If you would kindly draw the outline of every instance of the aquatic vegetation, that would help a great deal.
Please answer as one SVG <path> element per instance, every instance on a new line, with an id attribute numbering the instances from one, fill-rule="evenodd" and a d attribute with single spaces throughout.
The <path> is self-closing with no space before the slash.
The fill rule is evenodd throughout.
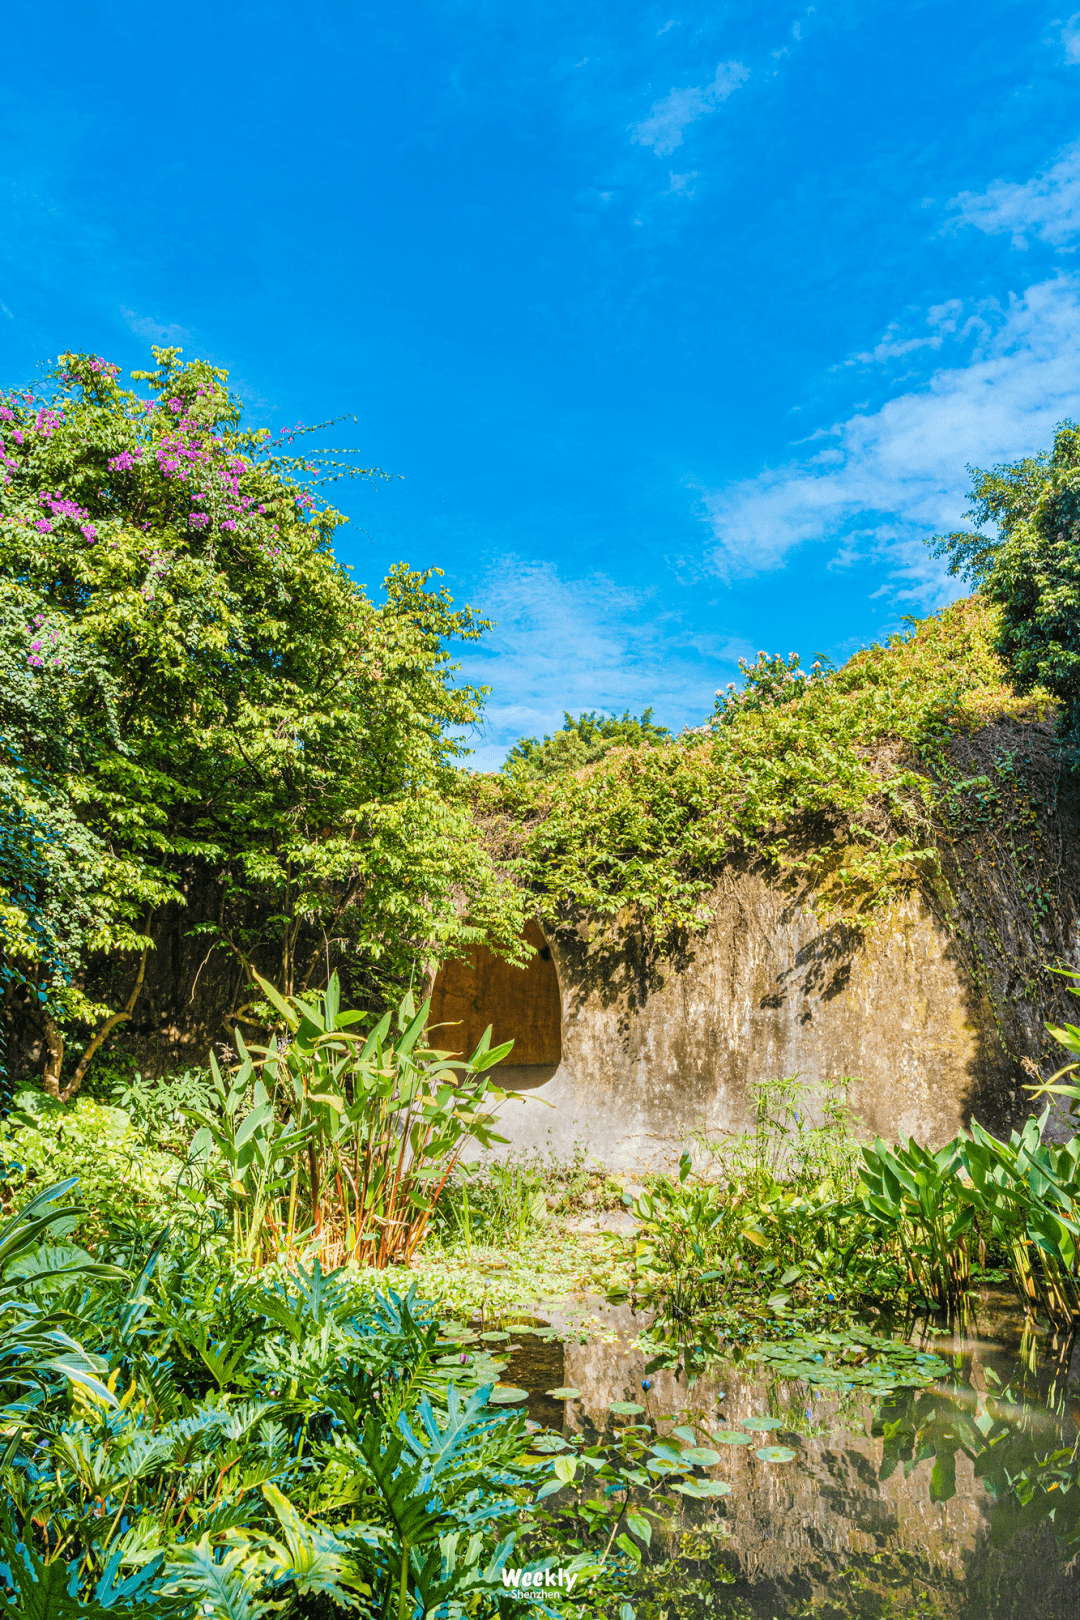
<path id="1" fill-rule="evenodd" d="M 949 1363 L 940 1356 L 904 1342 L 854 1330 L 843 1332 L 824 1332 L 816 1335 L 793 1333 L 790 1337 L 753 1346 L 743 1352 L 744 1359 L 781 1378 L 796 1379 L 823 1390 L 845 1390 L 857 1388 L 872 1394 L 886 1394 L 897 1389 L 925 1387 L 949 1375 Z"/>
<path id="2" fill-rule="evenodd" d="M 756 1087 L 754 1129 L 719 1142 L 697 1138 L 701 1168 L 684 1152 L 677 1177 L 657 1176 L 632 1206 L 638 1224 L 628 1298 L 657 1317 L 649 1333 L 657 1342 L 678 1343 L 695 1359 L 714 1351 L 725 1338 L 781 1334 L 797 1322 L 806 1328 L 848 1318 L 859 1302 L 895 1292 L 903 1276 L 889 1249 L 870 1248 L 865 1240 L 876 1226 L 859 1194 L 860 1151 L 836 1085 L 819 1092 L 793 1077 Z"/>
<path id="3" fill-rule="evenodd" d="M 959 1173 L 963 1163 L 960 1138 L 933 1152 L 910 1140 L 891 1148 L 878 1138 L 872 1147 L 864 1147 L 865 1208 L 881 1232 L 899 1244 L 911 1284 L 926 1298 L 950 1313 L 960 1313 L 968 1294 L 971 1272 L 970 1240 L 975 1226 L 976 1204 L 966 1195 Z"/>
<path id="4" fill-rule="evenodd" d="M 910 1141 L 890 1149 L 880 1140 L 864 1150 L 867 1209 L 887 1236 L 899 1243 L 912 1285 L 949 1315 L 963 1316 L 971 1281 L 971 1243 L 991 1240 L 1003 1254 L 1016 1287 L 1028 1308 L 1040 1308 L 1053 1325 L 1066 1328 L 1080 1320 L 1080 1137 L 1060 1145 L 1042 1142 L 1043 1119 L 1030 1119 L 1004 1143 L 972 1120 L 971 1138 L 959 1137 L 934 1153 Z"/>

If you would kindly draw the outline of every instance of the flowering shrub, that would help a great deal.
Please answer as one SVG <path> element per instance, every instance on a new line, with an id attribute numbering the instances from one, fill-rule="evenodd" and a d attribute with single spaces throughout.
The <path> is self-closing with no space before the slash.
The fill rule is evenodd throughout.
<path id="1" fill-rule="evenodd" d="M 289 994 L 330 971 L 329 956 L 379 984 L 407 978 L 419 954 L 444 947 L 460 932 L 458 896 L 468 897 L 475 922 L 515 934 L 521 905 L 480 848 L 457 771 L 455 732 L 475 719 L 482 694 L 454 684 L 446 640 L 478 637 L 486 626 L 401 564 L 389 574 L 382 604 L 374 603 L 333 558 L 332 537 L 346 519 L 318 494 L 319 479 L 354 469 L 293 453 L 264 428 L 246 432 L 222 371 L 156 348 L 156 369 L 133 374 L 145 394 L 120 388 L 117 367 L 95 356 L 65 354 L 42 388 L 0 395 L 0 562 L 5 586 L 0 623 L 0 732 L 11 753 L 0 792 L 37 826 L 67 818 L 55 855 L 37 833 L 34 861 L 0 868 L 0 971 L 21 985 L 47 1045 L 46 1084 L 60 1086 L 66 1032 L 84 1047 L 65 1084 L 76 1085 L 103 1036 L 130 1018 L 160 908 L 183 904 L 192 875 L 212 871 L 223 899 L 206 948 L 229 954 L 251 985 L 255 953 Z M 78 939 L 50 923 L 55 949 L 42 944 L 41 917 L 58 918 L 67 905 L 85 920 Z M 86 970 L 94 952 L 107 956 L 113 987 Z"/>

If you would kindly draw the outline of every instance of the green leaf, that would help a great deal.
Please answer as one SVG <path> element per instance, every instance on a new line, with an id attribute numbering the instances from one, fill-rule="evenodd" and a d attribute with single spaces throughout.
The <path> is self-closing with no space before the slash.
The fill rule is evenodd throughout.
<path id="1" fill-rule="evenodd" d="M 620 1532 L 616 1539 L 616 1543 L 631 1560 L 636 1568 L 640 1568 L 642 1559 L 641 1550 L 633 1540 L 624 1532 Z"/>
<path id="2" fill-rule="evenodd" d="M 641 1540 L 647 1547 L 651 1545 L 652 1531 L 651 1522 L 641 1514 L 634 1512 L 628 1512 L 626 1516 L 626 1522 L 630 1532 Z"/>

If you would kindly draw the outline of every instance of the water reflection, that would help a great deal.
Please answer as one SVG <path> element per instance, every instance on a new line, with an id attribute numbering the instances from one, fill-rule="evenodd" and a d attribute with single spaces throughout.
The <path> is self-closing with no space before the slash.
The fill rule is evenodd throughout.
<path id="1" fill-rule="evenodd" d="M 680 1594 L 653 1590 L 644 1571 L 638 1617 L 723 1617 L 774 1620 L 956 1616 L 963 1620 L 1078 1620 L 1080 1611 L 1080 1351 L 1035 1354 L 1014 1319 L 987 1312 L 982 1339 L 932 1343 L 953 1362 L 949 1378 L 929 1389 L 869 1398 L 857 1390 L 824 1392 L 796 1379 L 771 1378 L 763 1367 L 718 1362 L 693 1383 L 676 1371 L 646 1373 L 647 1355 L 631 1345 L 635 1324 L 607 1313 L 615 1343 L 593 1335 L 584 1343 L 523 1338 L 506 1375 L 534 1392 L 529 1415 L 582 1430 L 610 1428 L 612 1402 L 638 1402 L 661 1432 L 690 1415 L 711 1434 L 737 1433 L 746 1420 L 770 1415 L 781 1422 L 770 1434 L 753 1433 L 753 1444 L 715 1442 L 723 1461 L 710 1472 L 732 1483 L 729 1498 L 688 1509 Z M 582 1395 L 555 1415 L 544 1389 L 573 1385 Z M 756 1453 L 762 1441 L 779 1443 L 796 1453 L 789 1462 L 763 1462 Z"/>

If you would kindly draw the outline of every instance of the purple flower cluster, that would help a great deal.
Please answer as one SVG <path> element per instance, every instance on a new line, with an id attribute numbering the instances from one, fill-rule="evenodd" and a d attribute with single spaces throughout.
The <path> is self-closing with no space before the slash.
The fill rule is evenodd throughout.
<path id="1" fill-rule="evenodd" d="M 246 535 L 261 558 L 278 567 L 284 552 L 275 506 L 244 490 L 245 483 L 259 467 L 233 450 L 224 423 L 214 421 L 219 390 L 200 387 L 195 395 L 125 401 L 124 411 L 129 433 L 128 446 L 107 458 L 108 473 L 133 475 L 154 500 L 160 499 L 154 475 L 173 484 L 181 510 L 172 501 L 173 521 L 185 525 L 189 534 L 202 536 L 217 526 L 222 535 Z M 34 435 L 49 439 L 65 421 L 64 411 L 30 394 L 8 393 L 0 407 L 0 424 L 10 447 L 0 438 L 0 484 L 5 483 L 4 466 L 19 470 L 12 451 Z M 99 526 L 84 507 L 61 491 L 38 495 L 39 512 L 12 518 L 44 536 L 75 523 L 90 546 L 100 541 Z M 120 368 L 98 357 L 64 355 L 70 382 L 89 387 L 90 373 L 105 379 L 118 374 Z M 146 554 L 149 566 L 140 592 L 144 600 L 152 602 L 171 553 Z M 296 512 L 306 516 L 317 504 L 315 496 L 305 489 L 296 493 Z M 107 483 L 96 494 L 107 504 L 120 492 Z M 144 520 L 139 525 L 149 535 L 155 524 Z M 270 436 L 267 429 L 256 440 Z M 112 535 L 113 549 L 120 542 Z"/>
<path id="2" fill-rule="evenodd" d="M 137 447 L 134 452 L 124 451 L 109 460 L 108 465 L 110 471 L 129 471 L 134 467 L 143 454 L 143 447 Z"/>
<path id="3" fill-rule="evenodd" d="M 38 497 L 38 504 L 51 510 L 52 518 L 43 517 L 35 521 L 35 526 L 41 533 L 52 533 L 54 528 L 54 520 L 71 519 L 79 525 L 84 536 L 92 545 L 98 537 L 98 530 L 90 520 L 90 513 L 77 502 L 65 496 L 62 491 L 48 492 L 43 490 Z"/>
<path id="4" fill-rule="evenodd" d="M 45 651 L 45 637 L 42 633 L 46 618 L 42 613 L 35 617 L 33 626 L 27 628 L 27 635 L 33 635 L 38 632 L 37 638 L 32 641 L 27 656 L 28 664 L 34 668 L 43 668 L 46 662 Z M 54 629 L 47 638 L 51 648 L 55 648 L 60 633 Z M 54 667 L 61 667 L 62 660 L 55 656 L 52 660 Z"/>
<path id="5" fill-rule="evenodd" d="M 43 406 L 38 412 L 32 428 L 34 432 L 47 439 L 51 437 L 64 419 L 63 413 Z"/>

